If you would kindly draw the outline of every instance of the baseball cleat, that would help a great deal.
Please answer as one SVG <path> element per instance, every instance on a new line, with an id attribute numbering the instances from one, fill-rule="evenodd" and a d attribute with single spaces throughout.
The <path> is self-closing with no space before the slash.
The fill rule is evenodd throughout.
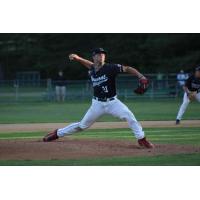
<path id="1" fill-rule="evenodd" d="M 44 142 L 48 142 L 58 139 L 57 130 L 58 129 L 54 130 L 54 131 L 47 134 L 43 139 Z"/>
<path id="2" fill-rule="evenodd" d="M 146 139 L 145 137 L 141 139 L 138 139 L 138 142 L 139 146 L 147 148 L 154 148 L 154 145 L 152 143 L 147 140 Z"/>
<path id="3" fill-rule="evenodd" d="M 176 121 L 176 125 L 179 125 L 180 124 L 180 120 L 178 118 Z"/>

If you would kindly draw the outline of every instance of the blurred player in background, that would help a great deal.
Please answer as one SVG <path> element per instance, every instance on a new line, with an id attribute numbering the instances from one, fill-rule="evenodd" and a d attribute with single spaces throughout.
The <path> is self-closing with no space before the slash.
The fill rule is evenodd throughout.
<path id="1" fill-rule="evenodd" d="M 181 71 L 177 74 L 176 78 L 177 80 L 176 95 L 177 96 L 179 96 L 180 92 L 181 94 L 182 96 L 182 92 L 183 86 L 184 86 L 186 81 L 189 77 L 187 73 L 186 74 L 183 70 L 179 70 Z"/>
<path id="2" fill-rule="evenodd" d="M 57 77 L 55 79 L 55 87 L 56 99 L 58 102 L 62 102 L 60 101 L 64 102 L 65 101 L 66 91 L 66 84 L 65 79 L 63 73 L 64 72 L 60 70 L 58 73 Z"/>
<path id="3" fill-rule="evenodd" d="M 180 120 L 181 120 L 183 115 L 186 110 L 186 109 L 190 102 L 191 101 L 198 100 L 196 101 L 200 102 L 200 66 L 195 69 L 195 73 L 189 77 L 186 81 L 186 82 L 183 86 L 184 93 L 183 102 L 181 106 L 180 107 L 179 111 L 177 115 L 176 122 L 176 124 L 180 124 Z"/>
<path id="4" fill-rule="evenodd" d="M 177 75 L 177 80 L 180 87 L 183 87 L 185 85 L 185 81 L 188 79 L 188 75 L 186 72 L 185 74 L 183 70 L 181 70 Z"/>

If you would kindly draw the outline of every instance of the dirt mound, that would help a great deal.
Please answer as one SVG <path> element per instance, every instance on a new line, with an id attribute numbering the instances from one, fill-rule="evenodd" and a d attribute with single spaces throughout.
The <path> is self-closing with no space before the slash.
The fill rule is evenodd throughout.
<path id="1" fill-rule="evenodd" d="M 92 158 L 105 157 L 134 156 L 147 156 L 164 155 L 168 155 L 186 153 L 200 153 L 200 148 L 187 145 L 157 144 L 155 149 L 141 149 L 135 144 L 129 141 L 115 140 L 110 140 L 78 139 L 74 139 L 64 138 L 54 142 L 45 143 L 40 140 L 0 140 L 0 160 L 41 160 L 64 159 L 71 159 Z"/>

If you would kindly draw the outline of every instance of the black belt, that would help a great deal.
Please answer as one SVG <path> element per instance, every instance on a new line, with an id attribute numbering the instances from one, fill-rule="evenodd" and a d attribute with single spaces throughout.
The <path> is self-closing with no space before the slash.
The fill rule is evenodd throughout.
<path id="1" fill-rule="evenodd" d="M 107 98 L 102 98 L 94 97 L 92 98 L 98 101 L 105 102 L 115 100 L 115 97 Z"/>

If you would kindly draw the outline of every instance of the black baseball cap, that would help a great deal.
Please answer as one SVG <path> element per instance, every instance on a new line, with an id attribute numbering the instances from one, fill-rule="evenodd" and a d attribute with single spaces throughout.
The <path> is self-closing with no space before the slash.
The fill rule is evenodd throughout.
<path id="1" fill-rule="evenodd" d="M 199 66 L 195 68 L 195 71 L 200 71 L 200 66 Z"/>
<path id="2" fill-rule="evenodd" d="M 92 54 L 93 57 L 95 55 L 101 53 L 107 54 L 107 52 L 102 48 L 95 48 L 97 49 L 93 49 Z"/>

